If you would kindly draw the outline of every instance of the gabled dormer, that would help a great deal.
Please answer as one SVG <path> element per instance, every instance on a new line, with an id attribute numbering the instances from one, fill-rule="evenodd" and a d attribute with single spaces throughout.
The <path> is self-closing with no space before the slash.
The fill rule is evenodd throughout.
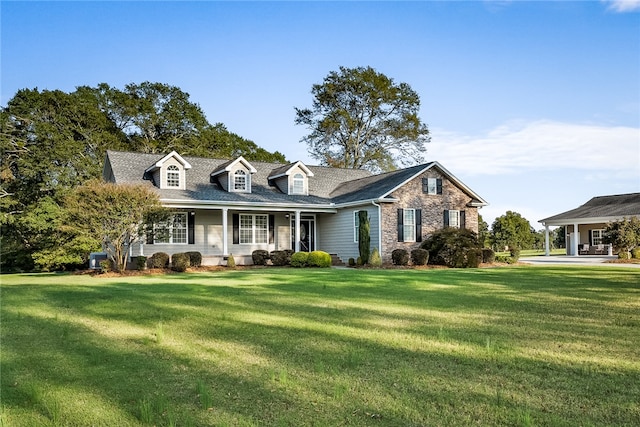
<path id="1" fill-rule="evenodd" d="M 210 174 L 211 178 L 216 178 L 224 190 L 230 192 L 247 193 L 251 193 L 251 176 L 258 171 L 246 160 L 241 155 L 239 158 L 225 163 L 221 165 Z"/>
<path id="2" fill-rule="evenodd" d="M 309 191 L 309 178 L 314 176 L 313 172 L 305 165 L 299 161 L 294 163 L 283 166 L 272 171 L 268 179 L 280 189 L 283 193 L 291 195 L 308 195 Z"/>
<path id="3" fill-rule="evenodd" d="M 155 185 L 161 189 L 173 189 L 184 190 L 186 187 L 186 170 L 191 169 L 191 165 L 181 156 L 175 151 L 173 151 L 145 170 L 145 174 L 150 174 Z"/>

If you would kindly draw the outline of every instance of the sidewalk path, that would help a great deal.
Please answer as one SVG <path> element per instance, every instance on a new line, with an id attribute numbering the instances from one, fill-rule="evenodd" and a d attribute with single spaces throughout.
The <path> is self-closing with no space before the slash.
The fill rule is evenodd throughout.
<path id="1" fill-rule="evenodd" d="M 624 263 L 605 263 L 609 260 L 617 259 L 617 256 L 588 256 L 590 255 L 578 256 L 555 255 L 553 256 L 544 256 L 522 257 L 518 260 L 521 262 L 536 265 L 574 265 L 578 266 L 582 265 L 597 266 L 604 266 L 640 268 L 640 264 Z"/>

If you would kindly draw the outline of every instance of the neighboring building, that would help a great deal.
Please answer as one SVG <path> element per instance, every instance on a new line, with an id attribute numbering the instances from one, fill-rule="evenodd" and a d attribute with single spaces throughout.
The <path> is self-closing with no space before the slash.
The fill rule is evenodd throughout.
<path id="1" fill-rule="evenodd" d="M 609 255 L 613 254 L 611 246 L 603 244 L 603 234 L 607 223 L 622 220 L 623 218 L 640 217 L 640 193 L 625 194 L 595 197 L 579 207 L 568 211 L 539 221 L 546 227 L 546 247 L 547 255 L 549 254 L 548 233 L 550 226 L 565 226 L 567 249 L 567 255 L 596 255 L 600 254 Z"/>
<path id="2" fill-rule="evenodd" d="M 204 265 L 224 264 L 225 257 L 232 253 L 238 264 L 251 264 L 251 252 L 257 249 L 306 251 L 321 250 L 335 255 L 343 261 L 358 257 L 358 211 L 367 210 L 370 221 L 371 248 L 378 248 L 384 262 L 390 262 L 392 250 L 399 248 L 415 249 L 426 236 L 445 226 L 467 228 L 478 232 L 478 209 L 487 204 L 483 199 L 439 164 L 434 162 L 382 174 L 373 174 L 368 171 L 311 166 L 296 162 L 287 165 L 248 161 L 241 157 L 231 161 L 203 158 L 182 157 L 175 152 L 165 155 L 109 151 L 106 156 L 103 174 L 105 180 L 118 184 L 144 184 L 156 190 L 162 204 L 174 211 L 173 221 L 166 225 L 172 233 L 163 241 L 148 239 L 130 248 L 130 255 L 151 255 L 156 252 L 172 253 L 191 251 L 201 251 Z"/>

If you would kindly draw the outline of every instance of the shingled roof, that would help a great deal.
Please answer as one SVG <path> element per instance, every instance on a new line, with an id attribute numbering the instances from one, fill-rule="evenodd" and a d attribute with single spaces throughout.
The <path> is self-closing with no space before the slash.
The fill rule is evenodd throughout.
<path id="1" fill-rule="evenodd" d="M 539 222 L 549 225 L 562 225 L 574 222 L 605 222 L 633 216 L 640 216 L 640 193 L 628 193 L 630 194 L 612 195 L 594 197 L 584 204 L 577 208 L 543 219 Z"/>
<path id="2" fill-rule="evenodd" d="M 209 202 L 234 203 L 300 205 L 334 206 L 338 204 L 347 204 L 375 200 L 388 197 L 390 193 L 411 179 L 432 167 L 436 167 L 469 194 L 478 205 L 486 205 L 485 201 L 463 184 L 436 162 L 432 162 L 377 175 L 365 170 L 333 168 L 318 166 L 306 166 L 313 174 L 314 178 L 309 180 L 309 195 L 290 195 L 282 193 L 269 179 L 274 173 L 287 170 L 292 164 L 285 164 L 250 161 L 257 171 L 251 178 L 252 193 L 228 192 L 219 186 L 216 179 L 211 177 L 211 173 L 230 164 L 229 160 L 182 156 L 193 167 L 186 171 L 186 190 L 170 189 L 160 190 L 153 185 L 150 174 L 146 172 L 149 167 L 162 159 L 164 155 L 129 152 L 108 151 L 103 172 L 105 179 L 114 183 L 144 184 L 148 185 L 160 194 L 162 200 L 178 200 L 187 202 Z"/>

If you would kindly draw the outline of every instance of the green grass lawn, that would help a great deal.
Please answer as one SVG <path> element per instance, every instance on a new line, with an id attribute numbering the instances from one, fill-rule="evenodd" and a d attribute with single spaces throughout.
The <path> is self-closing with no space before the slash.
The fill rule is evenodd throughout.
<path id="1" fill-rule="evenodd" d="M 336 270 L 262 269 L 112 278 L 51 274 L 4 275 L 1 288 L 1 396 L 0 426 L 350 426 L 447 426 L 451 425 L 558 426 L 640 426 L 640 271 L 626 268 L 531 267 L 523 266 L 491 269 L 367 270 Z"/>

